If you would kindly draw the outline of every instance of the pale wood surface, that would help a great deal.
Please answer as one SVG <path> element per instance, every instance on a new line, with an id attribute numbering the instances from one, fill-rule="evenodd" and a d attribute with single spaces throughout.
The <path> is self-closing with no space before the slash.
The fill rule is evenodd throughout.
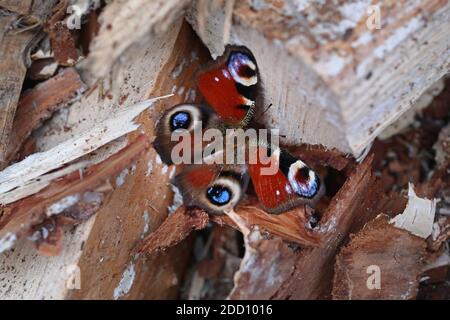
<path id="1" fill-rule="evenodd" d="M 152 149 L 132 166 L 111 182 L 116 188 L 98 213 L 87 222 L 76 227 L 77 236 L 66 236 L 64 240 L 65 246 L 62 256 L 54 258 L 37 258 L 29 243 L 20 242 L 15 249 L 0 256 L 0 264 L 5 272 L 0 282 L 0 296 L 4 298 L 24 298 L 39 299 L 51 297 L 56 299 L 79 298 L 114 299 L 139 298 L 175 298 L 190 254 L 190 241 L 186 242 L 161 254 L 148 257 L 133 254 L 133 249 L 145 235 L 158 227 L 168 214 L 168 208 L 172 203 L 172 190 L 168 182 L 174 171 L 160 162 Z M 176 91 L 176 96 L 157 106 L 158 110 L 195 95 L 191 80 L 200 60 L 206 57 L 200 50 L 201 46 L 188 27 L 179 35 L 183 19 L 179 19 L 164 34 L 147 37 L 144 45 L 136 46 L 125 54 L 126 58 L 111 74 L 111 81 L 105 80 L 103 85 L 85 93 L 81 100 L 60 112 L 36 134 L 39 151 L 48 150 L 96 126 L 113 112 L 144 99 Z M 65 283 L 70 275 L 65 272 L 74 265 L 81 269 L 81 290 L 67 290 Z M 144 113 L 138 120 L 142 126 L 140 130 L 146 133 L 151 141 L 155 117 L 159 116 L 159 111 Z M 185 69 L 178 76 L 166 77 L 182 63 Z M 113 153 L 121 147 L 120 143 L 102 151 L 105 155 Z M 191 56 L 188 67 L 184 60 L 186 56 Z M 16 266 L 18 259 L 25 261 Z M 71 130 L 61 130 L 62 125 Z"/>
<path id="2" fill-rule="evenodd" d="M 40 27 L 45 20 L 51 13 L 51 9 L 56 0 L 49 1 L 26 1 L 18 3 L 14 1 L 0 1 L 0 10 L 5 11 L 0 16 L 0 122 L 0 168 L 4 168 L 7 164 L 5 160 L 9 136 L 12 126 L 14 116 L 26 71 L 27 63 L 27 59 L 29 59 L 29 49 L 34 45 L 39 38 Z"/>
<path id="3" fill-rule="evenodd" d="M 383 128 L 400 116 L 429 85 L 449 70 L 449 38 L 446 33 L 450 24 L 450 3 L 442 1 L 387 2 L 382 4 L 382 29 L 367 31 L 366 1 L 355 1 L 348 4 L 330 3 L 324 5 L 315 1 L 246 1 L 225 2 L 208 12 L 194 3 L 189 16 L 190 21 L 214 56 L 221 54 L 226 43 L 245 44 L 256 54 L 264 84 L 265 104 L 274 104 L 262 121 L 269 127 L 280 128 L 290 144 L 305 142 L 333 147 L 358 155 Z M 155 151 L 152 149 L 135 163 L 110 181 L 115 189 L 100 210 L 88 221 L 66 232 L 62 255 L 51 258 L 38 256 L 28 243 L 21 240 L 13 250 L 0 255 L 0 298 L 59 299 L 80 298 L 85 299 L 175 298 L 189 257 L 191 246 L 189 239 L 164 253 L 147 256 L 133 252 L 144 237 L 155 230 L 165 219 L 174 200 L 169 181 L 175 171 L 161 162 Z M 151 141 L 155 122 L 162 110 L 176 103 L 199 101 L 200 97 L 195 88 L 195 73 L 208 59 L 201 44 L 181 18 L 188 1 L 121 1 L 109 2 L 100 17 L 100 33 L 92 44 L 90 56 L 81 64 L 82 75 L 92 80 L 91 87 L 80 100 L 61 110 L 35 134 L 38 150 L 45 152 L 90 130 L 109 117 L 111 113 L 150 97 L 174 93 L 174 97 L 157 104 L 154 112 L 146 112 L 139 117 L 140 129 Z M 318 270 L 330 274 L 333 259 L 342 235 L 350 232 L 350 219 L 360 213 L 364 192 L 373 181 L 373 176 L 363 170 L 355 179 L 360 179 L 363 192 L 348 197 L 345 207 L 335 202 L 336 207 L 346 208 L 350 214 L 344 217 L 346 222 L 324 250 L 303 251 L 296 261 L 297 271 L 288 270 L 274 298 L 302 298 L 321 297 L 324 290 Z M 9 94 L 0 96 L 0 102 L 7 101 L 9 117 L 2 129 L 11 123 L 11 110 L 15 109 L 23 80 L 25 65 L 21 61 L 14 78 L 0 79 L 13 83 Z M 99 152 L 99 157 L 104 158 L 121 149 L 126 141 L 115 141 Z M 79 268 L 81 287 L 75 291 L 66 285 L 74 268 Z M 291 297 L 287 292 L 296 292 L 299 285 L 312 289 Z M 0 19 L 0 28 L 11 23 L 13 18 Z M 315 270 L 306 279 L 297 270 Z M 230 297 L 240 297 L 235 290 Z M 26 4 L 17 11 L 28 10 Z M 24 48 L 28 42 L 24 40 L 20 43 Z"/>
<path id="4" fill-rule="evenodd" d="M 119 57 L 122 59 L 121 55 L 132 46 L 139 45 L 148 40 L 148 34 L 162 34 L 173 25 L 174 21 L 183 14 L 183 9 L 188 4 L 188 0 L 159 0 L 155 1 L 137 0 L 119 0 L 111 3 L 106 7 L 99 20 L 101 24 L 98 36 L 94 39 L 90 49 L 91 51 L 88 58 L 84 63 L 85 69 L 91 73 L 96 77 L 105 77 Z"/>
<path id="5" fill-rule="evenodd" d="M 226 43 L 247 45 L 253 52 L 259 64 L 264 87 L 265 106 L 272 102 L 274 106 L 265 114 L 264 121 L 269 126 L 282 129 L 282 134 L 287 135 L 286 144 L 305 142 L 333 147 L 358 155 L 387 126 L 401 116 L 428 87 L 448 72 L 450 60 L 448 30 L 450 26 L 450 2 L 435 0 L 417 1 L 385 1 L 380 3 L 380 29 L 369 29 L 366 23 L 372 21 L 367 12 L 370 2 L 361 0 L 348 2 L 332 1 L 274 1 L 270 0 L 254 1 L 235 1 L 232 14 L 224 8 L 207 10 L 206 16 L 200 1 L 195 1 L 189 15 L 189 20 L 210 50 L 213 56 L 221 55 Z"/>

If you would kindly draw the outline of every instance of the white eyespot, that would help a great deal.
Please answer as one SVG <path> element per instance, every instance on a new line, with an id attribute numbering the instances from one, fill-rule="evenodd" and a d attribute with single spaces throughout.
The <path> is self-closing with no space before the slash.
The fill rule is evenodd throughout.
<path id="1" fill-rule="evenodd" d="M 288 179 L 291 186 L 294 192 L 298 195 L 309 198 L 314 196 L 318 190 L 317 181 L 315 172 L 307 167 L 301 160 L 298 160 L 290 166 L 288 174 Z M 305 168 L 309 169 L 308 170 L 308 179 L 303 183 L 299 183 L 297 180 L 297 176 L 300 170 Z"/>
<path id="2" fill-rule="evenodd" d="M 228 67 L 233 78 L 237 82 L 245 86 L 251 86 L 256 84 L 258 80 L 256 72 L 256 66 L 254 62 L 245 54 L 238 52 L 232 55 L 229 62 Z M 247 76 L 240 74 L 241 68 L 247 68 L 253 71 L 254 75 Z"/>
<path id="3" fill-rule="evenodd" d="M 301 161 L 302 160 L 297 160 L 297 161 L 291 164 L 289 168 L 289 172 L 288 174 L 290 179 L 291 176 L 294 180 L 295 178 L 295 176 L 299 170 L 307 166 L 306 165 L 306 164 Z"/>
<path id="4" fill-rule="evenodd" d="M 311 181 L 315 181 L 316 177 L 316 175 L 314 171 L 312 170 L 310 170 L 309 173 L 309 180 Z"/>
<path id="5" fill-rule="evenodd" d="M 234 69 L 232 69 L 231 73 L 235 81 L 245 86 L 251 86 L 257 84 L 257 82 L 258 80 L 256 75 L 249 77 L 243 77 L 238 75 Z"/>

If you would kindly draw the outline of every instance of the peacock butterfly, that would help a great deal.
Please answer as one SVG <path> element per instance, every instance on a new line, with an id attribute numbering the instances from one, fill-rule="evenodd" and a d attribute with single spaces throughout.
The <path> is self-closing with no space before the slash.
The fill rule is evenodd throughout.
<path id="1" fill-rule="evenodd" d="M 213 214 L 220 214 L 234 208 L 239 202 L 246 190 L 250 179 L 262 207 L 270 214 L 279 214 L 301 204 L 313 206 L 324 192 L 324 186 L 320 176 L 303 162 L 277 146 L 257 140 L 247 141 L 244 145 L 248 152 L 257 155 L 255 161 L 240 163 L 235 162 L 222 164 L 211 164 L 205 163 L 183 165 L 181 172 L 174 179 L 173 183 L 180 189 L 186 206 L 198 206 Z M 172 150 L 181 141 L 172 141 L 171 135 L 178 132 L 184 132 L 192 148 L 200 145 L 200 153 L 209 145 L 191 138 L 195 132 L 202 134 L 209 129 L 217 129 L 226 137 L 226 130 L 230 128 L 248 129 L 260 96 L 261 84 L 257 62 L 250 50 L 242 46 L 227 46 L 224 54 L 198 74 L 198 87 L 206 102 L 205 104 L 192 104 L 186 103 L 175 105 L 164 112 L 156 126 L 156 135 L 153 145 L 163 161 L 168 164 L 172 164 Z M 263 170 L 267 169 L 268 163 L 275 164 L 275 170 L 270 174 L 262 174 Z M 194 159 L 195 151 L 188 159 Z"/>

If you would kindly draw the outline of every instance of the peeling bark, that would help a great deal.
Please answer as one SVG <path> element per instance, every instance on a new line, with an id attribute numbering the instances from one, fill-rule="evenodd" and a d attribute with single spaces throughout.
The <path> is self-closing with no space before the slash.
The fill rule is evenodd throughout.
<path id="1" fill-rule="evenodd" d="M 78 61 L 80 54 L 76 46 L 75 31 L 69 30 L 67 23 L 63 20 L 66 15 L 69 2 L 68 0 L 61 0 L 54 9 L 53 15 L 49 20 L 46 26 L 46 31 L 49 37 L 55 60 L 62 66 L 73 66 Z"/>
<path id="2" fill-rule="evenodd" d="M 29 233 L 31 228 L 35 225 L 40 223 L 47 217 L 61 213 L 72 208 L 82 197 L 85 192 L 103 190 L 98 188 L 109 179 L 118 173 L 149 147 L 149 143 L 145 136 L 141 136 L 126 148 L 109 158 L 98 164 L 92 166 L 88 168 L 81 173 L 80 171 L 73 172 L 53 182 L 43 190 L 31 196 L 13 203 L 3 208 L 0 218 L 0 241 L 10 234 L 14 234 L 16 239 Z"/>
<path id="3" fill-rule="evenodd" d="M 52 8 L 56 1 L 52 0 L 50 1 L 26 1 L 22 4 L 8 3 L 0 3 L 0 11 L 4 8 L 12 11 L 13 14 L 1 15 L 0 20 L 0 56 L 2 57 L 0 61 L 0 170 L 7 165 L 6 156 L 10 132 L 12 128 L 14 116 L 25 76 L 29 57 L 29 51 L 36 43 L 40 37 L 40 31 L 39 26 L 44 23 Z M 17 22 L 22 21 L 22 26 Z"/>
<path id="4" fill-rule="evenodd" d="M 188 210 L 184 207 L 180 207 L 163 222 L 156 231 L 147 236 L 142 242 L 138 250 L 139 253 L 151 254 L 159 251 L 163 251 L 170 247 L 179 243 L 183 240 L 193 231 L 205 228 L 209 221 L 208 214 L 202 210 L 196 209 Z"/>
<path id="5" fill-rule="evenodd" d="M 235 286 L 229 297 L 233 299 L 313 299 L 330 297 L 331 291 L 331 283 L 333 275 L 333 266 L 335 254 L 350 232 L 355 232 L 382 211 L 390 201 L 382 195 L 381 188 L 374 188 L 376 180 L 371 171 L 371 164 L 372 158 L 370 157 L 357 167 L 333 199 L 322 218 L 330 222 L 323 231 L 327 234 L 323 246 L 318 248 L 301 248 L 284 243 L 281 238 L 265 239 L 257 232 L 252 232 L 247 238 L 246 255 L 241 264 L 241 268 L 235 277 Z M 258 274 L 268 274 L 271 270 L 276 279 L 262 276 L 260 281 L 254 281 Z"/>
<path id="6" fill-rule="evenodd" d="M 407 231 L 399 229 L 389 223 L 389 217 L 382 215 L 366 225 L 362 230 L 352 237 L 350 242 L 341 251 L 337 257 L 333 289 L 333 299 L 414 299 L 417 294 L 419 282 L 419 276 L 422 271 L 426 245 L 425 240 L 413 235 Z"/>
<path id="7" fill-rule="evenodd" d="M 54 77 L 46 81 L 39 84 L 24 94 L 19 101 L 8 146 L 7 161 L 12 160 L 24 142 L 29 136 L 33 130 L 37 128 L 56 111 L 60 108 L 67 105 L 82 94 L 85 91 L 86 87 L 80 78 L 76 70 L 72 68 L 67 68 Z"/>

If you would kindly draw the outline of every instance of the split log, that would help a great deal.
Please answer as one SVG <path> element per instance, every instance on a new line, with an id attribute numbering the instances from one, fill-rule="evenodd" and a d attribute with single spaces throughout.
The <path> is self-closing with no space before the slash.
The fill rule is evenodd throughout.
<path id="1" fill-rule="evenodd" d="M 258 229 L 253 229 L 250 234 L 246 236 L 246 252 L 239 270 L 235 276 L 235 286 L 229 297 L 233 299 L 308 299 L 329 298 L 331 293 L 334 257 L 339 247 L 350 233 L 354 232 L 381 212 L 387 210 L 390 200 L 384 197 L 380 187 L 371 171 L 371 158 L 368 158 L 352 173 L 343 186 L 332 200 L 324 215 L 332 217 L 333 224 L 329 225 L 327 230 L 328 236 L 323 246 L 315 248 L 296 247 L 286 243 L 280 238 L 264 239 Z"/>
<path id="2" fill-rule="evenodd" d="M 77 170 L 51 182 L 48 186 L 41 191 L 37 193 L 17 201 L 2 208 L 2 214 L 0 220 L 0 241 L 4 246 L 0 248 L 0 252 L 10 248 L 14 243 L 11 239 L 17 239 L 23 235 L 28 233 L 33 226 L 44 221 L 45 217 L 49 217 L 60 214 L 67 211 L 72 212 L 81 204 L 86 197 L 86 193 L 91 193 L 87 196 L 93 198 L 95 202 L 99 202 L 99 206 L 103 201 L 104 195 L 100 190 L 110 177 L 118 175 L 123 168 L 134 160 L 149 147 L 148 142 L 143 135 L 134 142 L 122 150 L 111 157 L 106 159 L 100 163 L 92 166 L 85 170 Z M 6 242 L 9 247 L 4 247 Z"/>
<path id="3" fill-rule="evenodd" d="M 385 127 L 401 116 L 424 91 L 448 71 L 450 60 L 448 52 L 450 41 L 446 31 L 450 26 L 450 2 L 437 0 L 388 2 L 372 5 L 366 1 L 356 1 L 349 3 L 337 1 L 326 2 L 304 1 L 300 2 L 267 0 L 257 1 L 226 1 L 223 7 L 213 5 L 222 1 L 195 1 L 188 19 L 214 56 L 220 55 L 227 43 L 245 45 L 251 49 L 258 62 L 264 87 L 265 105 L 274 104 L 262 118 L 268 127 L 283 128 L 287 144 L 296 144 L 303 142 L 337 148 L 343 151 L 359 155 Z"/>
<path id="4" fill-rule="evenodd" d="M 90 88 L 80 99 L 69 106 L 58 106 L 58 101 L 43 102 L 29 126 L 18 127 L 23 130 L 11 154 L 16 154 L 16 149 L 45 116 L 45 110 L 60 107 L 55 116 L 34 134 L 37 151 L 50 152 L 59 146 L 75 141 L 117 112 L 147 98 L 173 93 L 170 99 L 157 103 L 154 109 L 139 116 L 141 131 L 79 154 L 68 153 L 55 162 L 35 155 L 28 159 L 43 159 L 48 167 L 35 173 L 32 190 L 10 197 L 0 219 L 0 247 L 17 246 L 0 256 L 0 298 L 112 299 L 149 298 L 176 298 L 190 258 L 191 241 L 183 241 L 191 231 L 204 228 L 210 219 L 202 210 L 185 214 L 183 207 L 168 216 L 179 204 L 169 182 L 176 168 L 164 165 L 152 148 L 136 159 L 139 150 L 133 142 L 124 150 L 127 141 L 136 141 L 142 147 L 152 139 L 155 121 L 164 109 L 180 102 L 199 102 L 201 98 L 195 87 L 195 73 L 209 59 L 202 44 L 180 17 L 190 1 L 118 1 L 108 3 L 99 18 L 100 26 L 86 60 L 79 64 L 83 78 L 89 80 Z M 188 18 L 214 55 L 220 54 L 227 42 L 248 45 L 255 53 L 264 79 L 266 99 L 275 105 L 263 119 L 268 127 L 283 123 L 290 145 L 302 142 L 318 143 L 358 155 L 382 129 L 407 109 L 409 104 L 436 78 L 444 73 L 449 61 L 445 51 L 449 43 L 441 27 L 448 25 L 449 3 L 430 0 L 403 5 L 392 3 L 382 5 L 382 29 L 367 31 L 366 3 L 312 5 L 308 0 L 294 9 L 290 1 L 225 1 L 225 8 L 217 10 L 217 2 L 197 1 Z M 381 182 L 376 179 L 371 167 L 372 157 L 358 165 L 335 150 L 322 154 L 321 147 L 298 151 L 302 159 L 322 162 L 346 174 L 345 183 L 331 199 L 324 197 L 327 207 L 318 226 L 311 226 L 304 208 L 278 216 L 269 216 L 254 206 L 242 206 L 236 210 L 240 222 L 223 216 L 212 220 L 243 229 L 246 243 L 246 252 L 236 276 L 230 298 L 296 299 L 331 298 L 334 260 L 339 248 L 348 240 L 348 234 L 357 232 L 379 213 L 397 213 L 405 201 L 385 198 Z M 22 193 L 29 180 L 14 181 L 10 166 L 3 174 L 8 180 L 2 191 Z M 82 162 L 68 163 L 88 153 L 99 160 L 82 175 L 75 171 Z M 85 200 L 86 190 L 96 190 L 106 179 L 110 188 L 102 191 L 101 202 Z M 17 235 L 29 235 L 39 252 L 48 255 L 61 254 L 52 258 L 40 256 L 24 242 L 14 243 Z M 79 201 L 61 212 L 54 208 L 74 192 L 80 193 Z M 30 12 L 31 1 L 19 5 L 4 1 L 13 12 Z M 72 64 L 75 60 L 61 50 L 55 60 L 62 65 Z M 209 264 L 205 262 L 197 274 L 199 280 L 221 270 L 206 270 Z M 448 231 L 446 223 L 432 246 L 440 247 Z M 189 297 L 197 297 L 202 279 L 190 286 Z M 418 266 L 406 258 L 412 276 L 417 274 Z M 408 238 L 407 253 L 416 254 L 414 242 Z M 65 47 L 57 36 L 50 36 L 53 46 Z M 61 25 L 64 10 L 59 10 L 53 22 Z M 69 90 L 60 101 L 66 105 L 73 90 Z M 404 49 L 413 54 L 410 59 L 402 59 Z M 140 252 L 134 251 L 144 238 L 145 245 Z M 75 40 L 70 37 L 71 53 L 75 52 Z M 133 157 L 123 155 L 135 145 Z M 88 220 L 74 228 L 67 227 L 84 219 Z M 131 166 L 123 168 L 124 162 L 135 159 Z M 52 207 L 50 218 L 44 215 Z M 441 181 L 445 175 L 439 174 L 436 179 Z M 405 231 L 394 229 L 403 237 Z M 223 265 L 223 255 L 216 256 Z M 53 78 L 44 83 L 51 86 Z"/>
<path id="5" fill-rule="evenodd" d="M 209 221 L 209 216 L 205 211 L 197 209 L 187 210 L 187 208 L 183 206 L 178 209 L 165 220 L 159 227 L 159 228 L 143 239 L 142 244 L 138 249 L 138 252 L 148 254 L 152 254 L 156 252 L 163 251 L 179 243 L 187 238 L 192 231 L 196 230 L 200 230 L 206 227 Z"/>
<path id="6" fill-rule="evenodd" d="M 75 69 L 69 68 L 49 80 L 38 85 L 24 94 L 19 101 L 10 136 L 5 160 L 8 164 L 17 153 L 24 142 L 29 137 L 33 130 L 40 126 L 42 122 L 48 119 L 55 111 L 71 102 L 82 94 L 86 88 Z"/>
<path id="7" fill-rule="evenodd" d="M 57 0 L 45 1 L 30 1 L 0 1 L 0 112 L 0 169 L 7 165 L 6 156 L 9 138 L 17 105 L 26 73 L 29 57 L 29 51 L 36 43 L 39 39 L 40 33 L 40 28 L 51 13 L 51 9 Z"/>
<path id="8" fill-rule="evenodd" d="M 87 59 L 83 64 L 83 68 L 88 72 L 93 74 L 97 78 L 102 78 L 106 76 L 116 62 L 130 47 L 138 45 L 142 42 L 148 41 L 149 35 L 153 35 L 164 34 L 184 13 L 183 9 L 187 6 L 188 0 L 159 0 L 155 1 L 135 0 L 131 1 L 125 0 L 120 0 L 110 4 L 104 10 L 100 19 L 101 24 L 98 36 L 93 41 L 90 48 L 90 53 Z"/>
<path id="9" fill-rule="evenodd" d="M 113 174 L 110 179 L 114 188 L 98 212 L 87 221 L 70 230 L 65 230 L 61 255 L 52 258 L 37 256 L 34 249 L 21 242 L 0 257 L 0 267 L 4 272 L 0 291 L 2 298 L 46 298 L 69 299 L 73 298 L 120 299 L 143 298 L 151 299 L 176 297 L 190 256 L 190 242 L 186 241 L 162 253 L 146 257 L 132 252 L 140 240 L 159 226 L 166 217 L 172 204 L 173 198 L 169 181 L 174 173 L 174 168 L 163 165 L 152 148 L 138 159 L 133 167 L 124 169 L 116 178 Z M 144 44 L 130 46 L 104 80 L 100 80 L 77 101 L 60 111 L 35 134 L 39 151 L 48 150 L 82 133 L 108 118 L 112 112 L 148 98 L 174 92 L 174 96 L 166 101 L 157 104 L 152 111 L 142 115 L 137 119 L 141 126 L 140 130 L 150 141 L 153 136 L 154 123 L 162 110 L 182 101 L 199 101 L 193 80 L 196 70 L 207 61 L 207 55 L 201 43 L 187 24 L 183 24 L 182 19 L 176 19 L 163 33 L 146 35 Z M 116 141 L 99 151 L 98 157 L 103 159 L 111 156 L 123 147 L 125 141 Z M 70 285 L 74 269 L 81 287 Z M 128 139 L 133 140 L 139 133 L 129 135 Z M 40 271 L 30 273 L 31 269 Z M 105 28 L 103 32 L 112 32 Z"/>
<path id="10" fill-rule="evenodd" d="M 387 216 L 381 215 L 366 225 L 360 232 L 353 236 L 351 242 L 337 255 L 333 289 L 333 299 L 414 299 L 417 294 L 419 283 L 419 276 L 424 266 L 426 244 L 425 240 L 390 224 Z"/>

